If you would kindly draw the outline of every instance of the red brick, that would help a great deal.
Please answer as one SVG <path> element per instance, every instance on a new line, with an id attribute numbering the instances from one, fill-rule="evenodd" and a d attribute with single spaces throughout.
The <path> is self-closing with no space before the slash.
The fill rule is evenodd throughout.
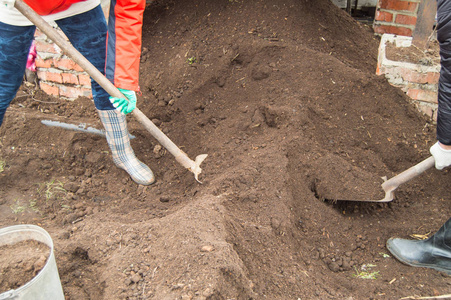
<path id="1" fill-rule="evenodd" d="M 375 33 L 381 34 L 388 33 L 404 36 L 412 36 L 412 29 L 404 27 L 393 26 L 389 25 L 385 25 L 375 24 L 373 30 L 374 28 Z"/>
<path id="2" fill-rule="evenodd" d="M 77 75 L 70 73 L 61 73 L 62 77 L 63 83 L 73 84 L 77 84 L 78 85 L 79 83 Z"/>
<path id="3" fill-rule="evenodd" d="M 60 59 L 55 59 L 54 62 L 53 61 L 55 67 L 65 70 L 83 71 L 83 69 L 75 63 L 75 62 L 68 58 L 62 58 Z"/>
<path id="4" fill-rule="evenodd" d="M 406 68 L 401 67 L 397 67 L 396 69 L 391 72 L 387 72 L 386 68 L 384 73 L 400 74 L 404 81 L 407 81 L 412 83 L 425 84 L 437 84 L 440 76 L 441 75 L 437 72 L 431 72 L 423 73 Z"/>
<path id="5" fill-rule="evenodd" d="M 91 82 L 91 79 L 89 75 L 81 74 L 78 76 L 79 80 L 79 81 L 81 85 L 90 86 Z"/>
<path id="6" fill-rule="evenodd" d="M 415 25 L 417 21 L 417 17 L 415 16 L 411 16 L 400 14 L 398 14 L 396 18 L 395 23 L 399 24 L 408 25 Z"/>
<path id="7" fill-rule="evenodd" d="M 415 100 L 418 100 L 419 98 L 419 94 L 423 91 L 419 89 L 410 89 L 407 91 L 407 95 L 411 98 Z"/>
<path id="8" fill-rule="evenodd" d="M 74 87 L 61 85 L 60 87 L 59 85 L 59 91 L 60 95 L 65 97 L 73 99 L 78 98 L 78 97 L 83 95 L 81 88 Z"/>
<path id="9" fill-rule="evenodd" d="M 61 54 L 61 50 L 54 44 L 52 43 L 50 44 L 46 42 L 38 40 L 37 42 L 36 40 L 36 48 L 37 52 L 44 52 L 56 54 Z"/>
<path id="10" fill-rule="evenodd" d="M 93 98 L 92 95 L 92 90 L 89 88 L 90 89 L 86 88 L 81 88 L 83 95 L 84 96 L 89 98 Z"/>
<path id="11" fill-rule="evenodd" d="M 59 83 L 63 83 L 61 73 L 58 73 L 46 71 L 39 71 L 38 70 L 37 75 L 40 80 L 54 82 Z"/>
<path id="12" fill-rule="evenodd" d="M 440 76 L 440 73 L 438 72 L 428 72 L 427 75 L 427 83 L 432 84 L 438 84 Z"/>
<path id="13" fill-rule="evenodd" d="M 411 98 L 415 100 L 419 100 L 423 101 L 437 104 L 437 92 L 430 91 L 418 89 L 410 89 L 407 91 L 407 95 Z"/>
<path id="14" fill-rule="evenodd" d="M 393 22 L 393 14 L 389 12 L 383 11 L 378 10 L 376 13 L 375 19 L 376 21 L 387 22 Z"/>
<path id="15" fill-rule="evenodd" d="M 75 99 L 81 96 L 85 97 L 92 98 L 92 94 L 90 89 L 75 87 L 60 85 L 59 87 L 59 91 L 60 95 L 71 99 Z"/>
<path id="16" fill-rule="evenodd" d="M 37 37 L 45 36 L 44 32 L 43 34 L 39 29 L 36 29 L 34 36 Z"/>
<path id="17" fill-rule="evenodd" d="M 379 7 L 383 9 L 398 11 L 403 11 L 416 12 L 418 4 L 417 2 L 406 1 L 398 0 L 379 0 Z"/>
<path id="18" fill-rule="evenodd" d="M 427 83 L 427 73 L 420 73 L 416 71 L 411 70 L 411 69 L 399 67 L 395 70 L 400 74 L 404 81 L 407 81 L 412 83 L 416 83 L 423 84 Z"/>
<path id="19" fill-rule="evenodd" d="M 58 87 L 47 84 L 41 81 L 39 83 L 41 90 L 45 92 L 47 94 L 55 96 L 59 96 L 59 91 Z"/>
<path id="20" fill-rule="evenodd" d="M 422 112 L 428 116 L 432 118 L 434 118 L 434 111 L 432 107 L 424 105 L 418 104 L 417 106 L 421 112 Z"/>
<path id="21" fill-rule="evenodd" d="M 40 68 L 50 68 L 52 65 L 52 60 L 50 59 L 43 60 L 43 59 L 39 57 L 39 54 L 36 58 L 35 62 L 37 67 Z"/>

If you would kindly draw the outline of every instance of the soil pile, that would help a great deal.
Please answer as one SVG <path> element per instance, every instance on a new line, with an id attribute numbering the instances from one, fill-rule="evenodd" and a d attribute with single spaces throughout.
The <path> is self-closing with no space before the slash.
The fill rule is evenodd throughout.
<path id="1" fill-rule="evenodd" d="M 53 236 L 57 263 L 67 299 L 392 299 L 417 295 L 426 296 L 447 294 L 450 280 L 435 271 L 404 266 L 389 255 L 384 244 L 389 237 L 429 236 L 449 218 L 449 172 L 432 170 L 399 188 L 394 201 L 386 204 L 323 201 L 317 189 L 321 182 L 341 187 L 342 180 L 360 176 L 391 177 L 429 156 L 428 149 L 435 140 L 435 126 L 417 112 L 402 92 L 375 75 L 378 41 L 369 27 L 358 23 L 327 0 L 181 1 L 156 1 L 147 8 L 144 19 L 140 109 L 192 159 L 203 152 L 209 155 L 202 165 L 201 185 L 130 116 L 129 129 L 135 137 L 132 142 L 136 155 L 152 168 L 158 180 L 154 185 L 146 187 L 135 185 L 123 171 L 114 166 L 105 140 L 100 136 L 41 125 L 41 119 L 102 128 L 91 101 L 83 98 L 73 102 L 49 98 L 25 84 L 11 106 L 1 129 L 0 157 L 6 162 L 0 175 L 0 226 L 30 222 L 42 226 Z M 370 184 L 357 185 L 356 195 L 365 195 Z"/>

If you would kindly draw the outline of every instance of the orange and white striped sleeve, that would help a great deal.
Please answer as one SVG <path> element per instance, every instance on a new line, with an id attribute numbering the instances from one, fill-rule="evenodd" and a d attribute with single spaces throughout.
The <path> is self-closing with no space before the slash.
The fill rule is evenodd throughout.
<path id="1" fill-rule="evenodd" d="M 139 69 L 142 40 L 142 32 L 143 14 L 146 4 L 145 0 L 111 0 L 110 11 L 108 22 L 108 30 L 107 47 L 105 72 L 106 76 L 116 87 L 133 91 L 139 91 Z"/>

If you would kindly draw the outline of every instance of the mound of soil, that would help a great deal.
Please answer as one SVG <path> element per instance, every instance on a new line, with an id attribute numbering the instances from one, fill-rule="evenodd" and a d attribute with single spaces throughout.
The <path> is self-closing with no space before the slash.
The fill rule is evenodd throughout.
<path id="1" fill-rule="evenodd" d="M 145 11 L 141 73 L 141 91 L 137 106 L 192 159 L 201 154 L 209 154 L 202 166 L 201 185 L 131 116 L 127 117 L 135 154 L 153 169 L 158 181 L 149 187 L 135 185 L 125 172 L 114 166 L 105 139 L 101 136 L 42 125 L 42 119 L 101 128 L 93 103 L 84 97 L 72 102 L 47 97 L 31 86 L 24 85 L 9 109 L 0 132 L 0 157 L 5 163 L 0 175 L 0 226 L 32 222 L 43 227 L 53 236 L 58 268 L 67 299 L 395 299 L 404 297 L 440 295 L 449 293 L 449 278 L 434 270 L 405 266 L 389 255 L 384 243 L 391 237 L 430 236 L 449 218 L 449 171 L 431 170 L 398 188 L 395 200 L 386 204 L 323 200 L 317 189 L 321 184 L 340 188 L 344 180 L 375 177 L 374 185 L 383 176 L 391 177 L 429 156 L 429 148 L 435 141 L 435 127 L 412 106 L 403 92 L 389 85 L 384 78 L 375 76 L 378 42 L 370 27 L 357 22 L 327 0 L 266 0 L 244 1 L 181 0 L 155 2 Z M 366 195 L 372 185 L 365 180 L 353 187 L 356 197 Z"/>

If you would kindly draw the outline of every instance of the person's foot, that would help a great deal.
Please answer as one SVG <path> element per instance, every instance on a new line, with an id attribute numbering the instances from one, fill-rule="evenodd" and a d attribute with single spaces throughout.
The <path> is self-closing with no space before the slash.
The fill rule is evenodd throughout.
<path id="1" fill-rule="evenodd" d="M 387 247 L 394 257 L 403 263 L 411 266 L 431 268 L 451 275 L 451 258 L 446 256 L 451 254 L 451 252 L 446 253 L 442 253 L 424 241 L 419 241 L 396 238 L 392 238 L 387 241 Z"/>
<path id="2" fill-rule="evenodd" d="M 403 263 L 411 266 L 431 268 L 445 273 L 451 276 L 451 218 L 432 236 L 425 240 L 411 240 L 396 238 L 390 238 L 387 242 L 387 247 L 394 257 Z"/>
<path id="3" fill-rule="evenodd" d="M 126 171 L 135 182 L 142 185 L 149 185 L 155 182 L 155 178 L 151 169 L 137 158 L 136 157 L 130 143 L 129 133 L 127 129 L 126 116 L 123 114 L 115 110 L 103 110 L 105 111 L 98 110 L 99 115 L 105 130 L 107 141 L 112 153 L 114 163 L 120 168 Z"/>

